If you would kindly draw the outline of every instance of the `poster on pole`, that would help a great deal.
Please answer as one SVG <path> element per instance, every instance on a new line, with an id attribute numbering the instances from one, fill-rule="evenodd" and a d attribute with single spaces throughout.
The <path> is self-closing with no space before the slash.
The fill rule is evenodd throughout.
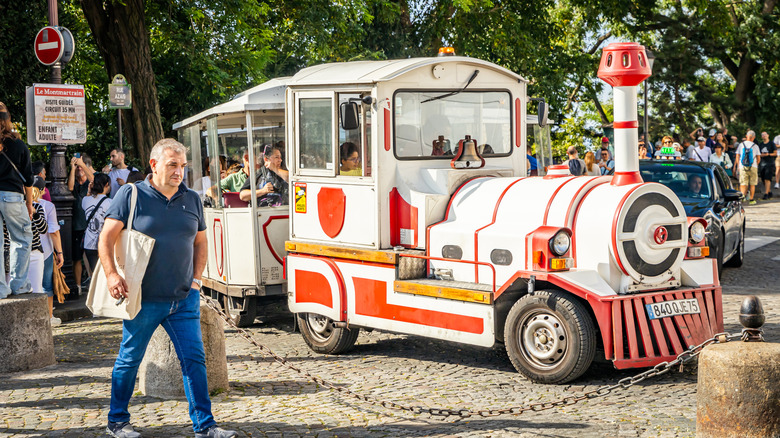
<path id="1" fill-rule="evenodd" d="M 86 140 L 86 112 L 84 87 L 80 85 L 46 84 L 35 84 L 27 89 L 27 109 L 28 117 L 27 122 L 28 144 L 45 144 L 49 143 L 62 144 L 84 144 Z"/>

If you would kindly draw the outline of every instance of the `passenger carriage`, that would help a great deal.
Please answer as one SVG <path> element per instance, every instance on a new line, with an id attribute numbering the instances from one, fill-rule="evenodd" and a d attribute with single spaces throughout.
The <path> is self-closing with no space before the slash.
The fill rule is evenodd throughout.
<path id="1" fill-rule="evenodd" d="M 667 187 L 640 180 L 637 156 L 636 85 L 649 75 L 641 45 L 611 45 L 605 52 L 599 75 L 615 87 L 615 176 L 572 177 L 565 166 L 549 166 L 546 176 L 527 177 L 527 80 L 493 63 L 463 56 L 326 64 L 304 69 L 286 81 L 285 123 L 290 181 L 289 235 L 284 262 L 289 309 L 298 315 L 303 337 L 312 350 L 323 353 L 343 353 L 355 344 L 360 328 L 378 329 L 486 347 L 503 343 L 516 369 L 535 381 L 551 383 L 567 382 L 583 374 L 598 352 L 619 368 L 653 366 L 722 331 L 721 289 L 713 259 L 707 259 L 702 219 L 687 218 L 681 202 Z M 340 144 L 355 143 L 359 170 L 341 174 Z"/>

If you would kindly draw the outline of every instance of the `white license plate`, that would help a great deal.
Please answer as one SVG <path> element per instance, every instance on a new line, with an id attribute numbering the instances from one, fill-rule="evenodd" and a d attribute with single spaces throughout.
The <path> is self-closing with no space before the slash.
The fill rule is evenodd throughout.
<path id="1" fill-rule="evenodd" d="M 700 314 L 700 309 L 698 299 L 683 299 L 681 300 L 676 300 L 660 302 L 646 305 L 647 312 L 650 319 L 657 319 L 686 314 Z"/>

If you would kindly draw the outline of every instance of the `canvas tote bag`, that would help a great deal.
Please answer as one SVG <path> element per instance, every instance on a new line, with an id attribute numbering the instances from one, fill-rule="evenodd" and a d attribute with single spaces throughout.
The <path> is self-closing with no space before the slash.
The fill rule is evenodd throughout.
<path id="1" fill-rule="evenodd" d="M 115 246 L 115 262 L 118 272 L 125 280 L 128 286 L 128 296 L 120 305 L 116 304 L 117 299 L 113 298 L 109 292 L 107 278 L 99 261 L 94 269 L 87 300 L 87 306 L 95 316 L 100 316 L 118 318 L 129 320 L 133 319 L 141 309 L 141 300 L 142 296 L 141 287 L 145 272 L 156 240 L 140 232 L 132 229 L 132 225 L 137 201 L 137 189 L 134 184 L 130 184 L 132 188 L 130 212 L 126 228 L 121 231 Z"/>

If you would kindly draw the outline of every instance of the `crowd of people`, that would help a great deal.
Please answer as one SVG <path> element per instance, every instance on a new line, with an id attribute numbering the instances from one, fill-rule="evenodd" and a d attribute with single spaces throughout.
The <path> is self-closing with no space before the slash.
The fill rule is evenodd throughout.
<path id="1" fill-rule="evenodd" d="M 763 191 L 762 200 L 773 198 L 772 188 L 780 189 L 780 134 L 771 139 L 767 131 L 761 132 L 761 141 L 757 143 L 755 131 L 749 130 L 741 140 L 734 136 L 730 136 L 727 129 L 720 131 L 711 128 L 705 138 L 703 128 L 697 128 L 686 138 L 681 139 L 666 135 L 654 145 L 640 137 L 638 143 L 638 156 L 639 160 L 656 159 L 675 159 L 714 163 L 719 165 L 739 183 L 740 190 L 750 204 L 756 204 L 755 191 L 761 181 Z M 567 158 L 563 163 L 568 165 L 571 175 L 607 175 L 614 169 L 614 164 L 608 138 L 603 136 L 601 147 L 595 151 L 586 152 L 584 159 L 580 159 L 578 149 L 572 145 L 567 151 Z"/>

